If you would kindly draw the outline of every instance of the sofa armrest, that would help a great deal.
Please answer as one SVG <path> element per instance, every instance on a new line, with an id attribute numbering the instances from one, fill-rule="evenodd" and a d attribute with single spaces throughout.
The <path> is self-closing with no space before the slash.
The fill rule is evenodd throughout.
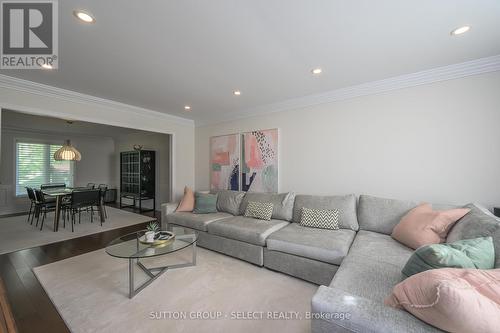
<path id="1" fill-rule="evenodd" d="M 341 290 L 324 286 L 320 286 L 312 300 L 312 310 L 313 314 L 312 323 L 312 333 L 337 332 L 424 332 L 442 332 L 436 328 L 427 324 L 405 311 L 392 308 L 385 305 L 381 302 L 376 302 L 372 300 L 350 294 Z"/>
<path id="2" fill-rule="evenodd" d="M 161 224 L 162 230 L 167 230 L 167 223 L 168 225 L 167 219 L 167 215 L 174 213 L 179 204 L 180 203 L 165 203 L 161 204 Z"/>

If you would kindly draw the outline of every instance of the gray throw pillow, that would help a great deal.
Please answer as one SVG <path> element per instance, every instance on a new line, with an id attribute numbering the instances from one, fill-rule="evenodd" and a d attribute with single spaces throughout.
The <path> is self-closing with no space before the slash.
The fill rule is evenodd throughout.
<path id="1" fill-rule="evenodd" d="M 325 210 L 330 210 L 339 209 L 339 228 L 344 229 L 350 229 L 357 232 L 359 228 L 356 209 L 356 197 L 353 193 L 348 195 L 319 196 L 317 195 L 297 195 L 295 199 L 293 214 L 293 221 L 299 223 L 302 215 L 302 208 Z"/>
<path id="2" fill-rule="evenodd" d="M 303 206 L 300 222 L 301 226 L 316 228 L 335 230 L 339 230 L 339 217 L 340 213 L 338 209 L 329 210 L 317 209 L 310 209 Z"/>
<path id="3" fill-rule="evenodd" d="M 447 237 L 446 242 L 456 242 L 458 240 L 492 236 L 495 252 L 495 268 L 500 268 L 500 219 L 484 208 L 476 204 L 471 203 L 463 207 L 468 208 L 472 210 L 456 223 L 449 232 Z"/>
<path id="4" fill-rule="evenodd" d="M 236 216 L 236 215 L 240 215 L 240 206 L 243 199 L 245 195 L 245 192 L 236 191 L 228 190 L 222 190 L 217 192 L 218 197 L 217 200 L 217 210 L 221 212 L 226 212 Z"/>
<path id="5" fill-rule="evenodd" d="M 273 203 L 251 202 L 253 201 L 249 202 L 248 203 L 245 212 L 244 216 L 258 219 L 263 220 L 267 220 L 267 221 L 271 220 L 272 215 L 273 211 Z"/>

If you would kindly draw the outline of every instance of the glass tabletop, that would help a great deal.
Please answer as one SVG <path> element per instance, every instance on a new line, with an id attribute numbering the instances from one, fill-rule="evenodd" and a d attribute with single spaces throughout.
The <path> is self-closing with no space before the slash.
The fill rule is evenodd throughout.
<path id="1" fill-rule="evenodd" d="M 41 190 L 44 195 L 51 196 L 66 195 L 70 194 L 75 190 L 72 188 L 50 188 Z"/>
<path id="2" fill-rule="evenodd" d="M 171 230 L 175 235 L 175 238 L 173 242 L 163 247 L 146 244 L 144 244 L 139 241 L 139 237 L 143 236 L 146 230 L 139 231 L 122 236 L 110 242 L 106 248 L 106 251 L 109 255 L 120 258 L 142 258 L 153 257 L 170 253 L 183 249 L 193 244 L 198 239 L 198 233 L 188 229 L 180 227 L 176 227 Z"/>
<path id="3" fill-rule="evenodd" d="M 68 187 L 60 187 L 58 188 L 48 188 L 41 190 L 43 194 L 49 196 L 53 196 L 68 195 L 76 191 L 97 190 L 99 189 L 94 189 L 86 187 L 72 187 L 74 188 Z"/>

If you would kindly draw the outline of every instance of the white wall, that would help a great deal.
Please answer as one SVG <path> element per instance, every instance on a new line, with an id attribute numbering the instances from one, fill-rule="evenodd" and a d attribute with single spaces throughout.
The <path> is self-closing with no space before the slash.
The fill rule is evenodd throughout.
<path id="1" fill-rule="evenodd" d="M 117 103 L 107 103 L 88 96 L 81 97 L 77 94 L 65 91 L 61 92 L 57 89 L 52 89 L 36 84 L 23 82 L 11 84 L 0 84 L 0 107 L 38 115 L 50 116 L 65 119 L 69 119 L 124 127 L 162 133 L 172 134 L 173 146 L 173 176 L 172 185 L 175 200 L 182 196 L 184 185 L 194 186 L 194 126 L 192 122 L 181 120 L 171 116 L 157 112 L 151 112 Z"/>
<path id="2" fill-rule="evenodd" d="M 394 198 L 424 200 L 443 203 L 456 203 L 479 202 L 489 206 L 500 203 L 500 71 L 476 76 L 409 88 L 286 112 L 275 113 L 196 128 L 196 165 L 195 169 L 196 189 L 203 190 L 209 188 L 209 140 L 210 136 L 260 129 L 280 128 L 280 191 L 292 191 L 309 194 L 369 194 Z"/>
<path id="3" fill-rule="evenodd" d="M 133 146 L 136 144 L 142 145 L 144 150 L 151 150 L 155 151 L 156 167 L 156 209 L 160 210 L 161 203 L 169 202 L 170 200 L 169 186 L 170 178 L 170 140 L 169 135 L 154 133 L 146 133 L 124 135 L 115 139 L 116 155 L 117 156 L 115 166 L 116 184 L 120 185 L 120 152 L 129 151 L 133 150 Z M 146 201 L 142 204 L 146 207 L 152 207 L 151 203 Z M 131 201 L 123 202 L 130 205 Z"/>
<path id="4" fill-rule="evenodd" d="M 74 169 L 74 185 L 79 186 L 83 186 L 90 182 L 99 184 L 100 183 L 108 184 L 114 187 L 116 179 L 115 172 L 115 144 L 113 139 L 108 137 L 92 137 L 77 135 L 49 134 L 45 132 L 37 132 L 29 130 L 13 129 L 5 128 L 9 124 L 5 121 L 1 133 L 1 141 L 2 161 L 0 171 L 0 182 L 7 191 L 5 201 L 0 208 L 0 215 L 27 211 L 29 207 L 28 199 L 25 197 L 15 197 L 15 145 L 16 139 L 34 140 L 42 142 L 53 143 L 63 143 L 65 139 L 70 139 L 75 147 L 81 152 L 82 156 L 92 156 L 92 158 L 82 158 L 82 161 L 76 162 Z"/>

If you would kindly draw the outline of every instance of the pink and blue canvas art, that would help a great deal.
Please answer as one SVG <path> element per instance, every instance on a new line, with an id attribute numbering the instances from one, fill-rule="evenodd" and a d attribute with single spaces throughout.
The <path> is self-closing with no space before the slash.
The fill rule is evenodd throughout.
<path id="1" fill-rule="evenodd" d="M 242 190 L 256 192 L 278 192 L 278 129 L 270 129 L 268 130 L 258 130 L 242 134 Z"/>
<path id="2" fill-rule="evenodd" d="M 211 188 L 211 190 L 239 190 L 239 177 L 240 155 L 240 145 L 239 134 L 231 134 L 222 136 L 212 137 L 210 145 Z"/>

